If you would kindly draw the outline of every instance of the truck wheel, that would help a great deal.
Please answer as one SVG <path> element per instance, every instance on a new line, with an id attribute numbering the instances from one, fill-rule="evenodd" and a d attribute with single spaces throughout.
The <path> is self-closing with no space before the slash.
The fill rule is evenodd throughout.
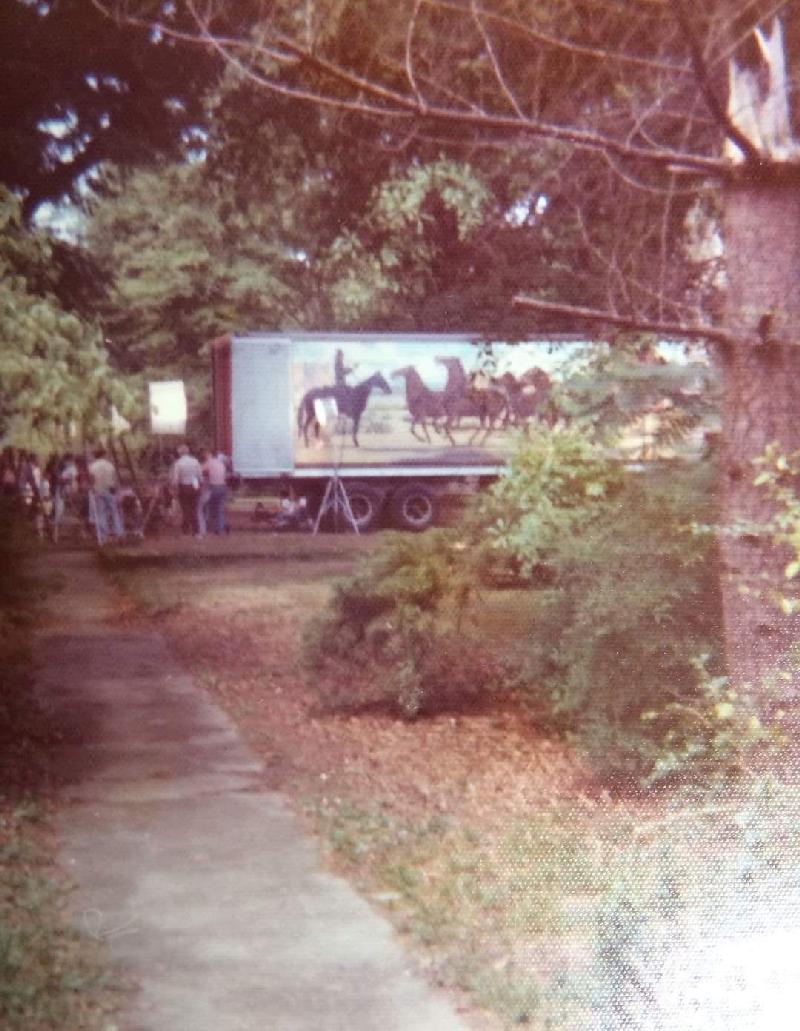
<path id="1" fill-rule="evenodd" d="M 377 489 L 365 484 L 356 482 L 346 484 L 346 492 L 354 518 L 360 532 L 367 532 L 375 526 L 380 518 L 384 502 L 384 495 Z"/>
<path id="2" fill-rule="evenodd" d="M 426 529 L 434 523 L 437 513 L 436 498 L 430 488 L 420 483 L 411 483 L 396 490 L 391 497 L 391 510 L 393 522 L 396 528 L 418 532 Z"/>

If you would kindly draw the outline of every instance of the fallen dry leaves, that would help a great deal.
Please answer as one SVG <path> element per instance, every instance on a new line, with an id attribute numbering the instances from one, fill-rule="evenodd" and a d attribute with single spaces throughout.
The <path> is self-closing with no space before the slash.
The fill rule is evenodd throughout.
<path id="1" fill-rule="evenodd" d="M 510 701 L 495 710 L 439 714 L 409 722 L 378 706 L 355 713 L 325 707 L 326 694 L 337 693 L 331 672 L 320 676 L 303 671 L 299 658 L 300 628 L 293 614 L 218 613 L 192 609 L 169 616 L 165 624 L 171 640 L 183 658 L 239 724 L 250 744 L 268 760 L 270 784 L 294 794 L 344 796 L 355 804 L 380 803 L 403 816 L 418 818 L 422 807 L 447 814 L 484 832 L 507 823 L 508 818 L 580 794 L 590 775 L 569 746 L 539 733 L 522 707 Z M 381 671 L 365 670 L 364 677 L 381 676 Z"/>
<path id="2" fill-rule="evenodd" d="M 462 953 L 486 972 L 479 976 L 506 982 L 521 964 L 517 952 L 528 945 L 508 940 L 508 916 L 474 895 L 486 888 L 485 876 L 476 883 L 455 852 L 467 839 L 480 844 L 465 861 L 493 863 L 507 846 L 508 830 L 535 814 L 581 811 L 589 821 L 609 800 L 596 797 L 590 771 L 567 743 L 545 735 L 522 706 L 509 698 L 482 709 L 447 712 L 406 722 L 386 705 L 375 704 L 374 684 L 384 675 L 381 669 L 350 667 L 318 674 L 302 667 L 300 635 L 309 612 L 307 587 L 276 590 L 251 597 L 226 581 L 223 603 L 218 582 L 216 591 L 181 594 L 181 602 L 158 613 L 157 622 L 184 663 L 238 725 L 246 741 L 263 762 L 266 784 L 287 794 L 313 831 L 345 837 L 345 847 L 329 847 L 329 860 L 389 913 L 399 930 L 425 946 L 422 963 L 432 981 L 449 986 L 475 981 L 454 968 L 453 956 Z M 483 1030 L 509 1025 L 473 1002 L 461 1003 L 469 1023 Z M 528 977 L 551 974 L 546 957 L 570 945 L 553 940 L 528 965 Z M 452 919 L 446 944 L 440 939 L 436 921 Z M 121 619 L 137 618 L 123 600 Z M 429 826 L 439 827 L 435 841 L 424 836 Z M 513 1012 L 528 1013 L 527 1002 Z M 325 590 L 313 595 L 318 606 Z"/>

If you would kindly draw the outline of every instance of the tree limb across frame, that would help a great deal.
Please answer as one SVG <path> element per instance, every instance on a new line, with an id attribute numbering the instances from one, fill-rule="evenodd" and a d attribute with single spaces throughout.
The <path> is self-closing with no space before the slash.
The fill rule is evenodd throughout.
<path id="1" fill-rule="evenodd" d="M 711 325 L 701 324 L 688 325 L 683 323 L 642 319 L 632 316 L 621 315 L 614 312 L 557 302 L 550 302 L 525 295 L 517 295 L 513 300 L 514 305 L 526 307 L 550 314 L 564 315 L 588 321 L 603 323 L 634 331 L 650 332 L 667 336 L 706 340 L 725 346 L 734 344 L 734 337 L 724 330 Z"/>
<path id="2" fill-rule="evenodd" d="M 621 159 L 647 163 L 708 177 L 723 178 L 732 172 L 731 163 L 724 158 L 663 145 L 637 143 L 623 133 L 617 136 L 571 124 L 562 124 L 526 115 L 518 107 L 510 114 L 499 113 L 465 95 L 444 106 L 423 98 L 418 87 L 419 76 L 415 73 L 404 91 L 352 70 L 278 30 L 264 30 L 257 40 L 214 31 L 212 20 L 191 0 L 177 5 L 187 13 L 195 30 L 135 15 L 136 6 L 107 0 L 91 0 L 112 17 L 147 26 L 182 43 L 215 50 L 219 57 L 264 89 L 285 96 L 375 118 L 390 117 L 451 125 L 457 128 L 506 133 L 511 137 L 528 137 L 552 140 L 585 150 L 612 154 Z M 304 69 L 337 85 L 339 90 L 296 85 L 277 75 L 271 76 L 248 63 L 248 57 L 256 60 L 268 58 L 279 67 L 290 66 L 296 71 Z M 623 59 L 598 48 L 587 48 L 563 39 L 558 45 L 585 60 L 606 56 L 615 62 Z M 630 59 L 634 63 L 686 78 L 687 70 L 684 65 Z M 527 28 L 526 35 L 554 46 L 554 41 Z M 410 67 L 409 37 L 404 40 L 403 65 Z M 491 16 L 484 6 L 479 8 L 481 20 Z M 430 4 L 452 10 L 456 4 Z M 469 16 L 470 7 L 464 7 L 464 15 Z M 350 92 L 342 95 L 341 87 Z"/>
<path id="3" fill-rule="evenodd" d="M 710 113 L 720 126 L 727 137 L 740 149 L 747 159 L 756 162 L 759 158 L 759 151 L 753 143 L 731 119 L 716 94 L 710 79 L 710 72 L 703 55 L 697 38 L 694 32 L 683 0 L 670 0 L 676 20 L 687 43 L 696 80 Z"/>

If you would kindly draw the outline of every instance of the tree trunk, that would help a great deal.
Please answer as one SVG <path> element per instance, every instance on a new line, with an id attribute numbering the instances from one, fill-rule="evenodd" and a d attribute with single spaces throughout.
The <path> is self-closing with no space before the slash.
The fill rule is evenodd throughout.
<path id="1" fill-rule="evenodd" d="M 752 696 L 764 714 L 800 696 L 800 675 L 790 653 L 794 642 L 800 639 L 800 617 L 783 614 L 777 600 L 788 587 L 783 571 L 791 555 L 787 548 L 777 546 L 769 535 L 748 524 L 763 524 L 773 514 L 766 490 L 753 484 L 757 471 L 753 461 L 776 440 L 787 454 L 800 448 L 800 190 L 797 183 L 750 180 L 729 185 L 724 194 L 724 232 L 727 278 L 726 325 L 737 341 L 722 354 L 724 384 L 722 517 L 724 529 L 721 541 L 723 617 L 728 668 L 734 686 Z"/>

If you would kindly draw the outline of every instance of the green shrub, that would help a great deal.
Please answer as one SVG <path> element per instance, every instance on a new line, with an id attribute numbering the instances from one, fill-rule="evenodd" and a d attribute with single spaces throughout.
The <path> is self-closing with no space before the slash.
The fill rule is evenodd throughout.
<path id="1" fill-rule="evenodd" d="M 630 473 L 579 428 L 541 429 L 522 445 L 505 476 L 480 498 L 456 529 L 417 536 L 396 536 L 354 577 L 338 586 L 329 607 L 307 632 L 307 654 L 313 663 L 336 660 L 360 665 L 406 716 L 515 685 L 531 703 L 538 718 L 556 731 L 574 734 L 604 772 L 654 779 L 694 767 L 740 762 L 733 739 L 722 747 L 731 726 L 699 728 L 698 713 L 713 714 L 707 686 L 721 676 L 720 607 L 714 538 L 694 532 L 693 525 L 713 523 L 715 468 L 708 462 Z M 498 584 L 526 589 L 529 598 L 512 613 L 522 642 L 494 644 L 481 630 L 481 593 Z M 748 725 L 749 714 L 736 723 L 737 732 Z M 705 656 L 701 675 L 697 656 Z"/>
<path id="2" fill-rule="evenodd" d="M 467 564 L 457 535 L 450 531 L 432 531 L 423 536 L 393 535 L 382 550 L 368 560 L 355 576 L 338 584 L 326 610 L 306 628 L 303 650 L 310 667 L 320 669 L 331 663 L 346 663 L 370 675 L 372 694 L 391 701 L 402 715 L 410 719 L 424 713 L 478 703 L 489 692 L 503 684 L 505 667 L 488 652 L 483 642 L 459 632 L 459 618 L 471 590 Z M 339 690 L 339 702 L 352 701 L 361 688 L 360 682 L 347 680 L 347 688 Z"/>
<path id="3" fill-rule="evenodd" d="M 785 743 L 778 713 L 768 724 L 761 720 L 751 700 L 731 689 L 727 676 L 711 676 L 706 667 L 708 656 L 703 655 L 694 660 L 698 689 L 693 696 L 682 700 L 669 702 L 660 708 L 643 712 L 640 719 L 649 725 L 647 737 L 649 747 L 641 749 L 649 755 L 651 770 L 645 782 L 651 784 L 692 771 L 711 779 L 751 773 L 759 762 L 769 758 Z"/>
<path id="4" fill-rule="evenodd" d="M 694 700 L 701 690 L 695 659 L 706 653 L 711 677 L 719 674 L 719 604 L 713 542 L 689 529 L 693 522 L 706 521 L 713 502 L 713 468 L 697 465 L 653 473 L 629 473 L 602 451 L 584 431 L 574 429 L 541 431 L 521 448 L 509 472 L 480 504 L 478 515 L 497 552 L 533 578 L 538 602 L 530 632 L 525 674 L 526 691 L 555 726 L 576 734 L 605 769 L 648 775 L 657 757 L 652 734 L 662 729 L 641 719 L 642 713 Z"/>

